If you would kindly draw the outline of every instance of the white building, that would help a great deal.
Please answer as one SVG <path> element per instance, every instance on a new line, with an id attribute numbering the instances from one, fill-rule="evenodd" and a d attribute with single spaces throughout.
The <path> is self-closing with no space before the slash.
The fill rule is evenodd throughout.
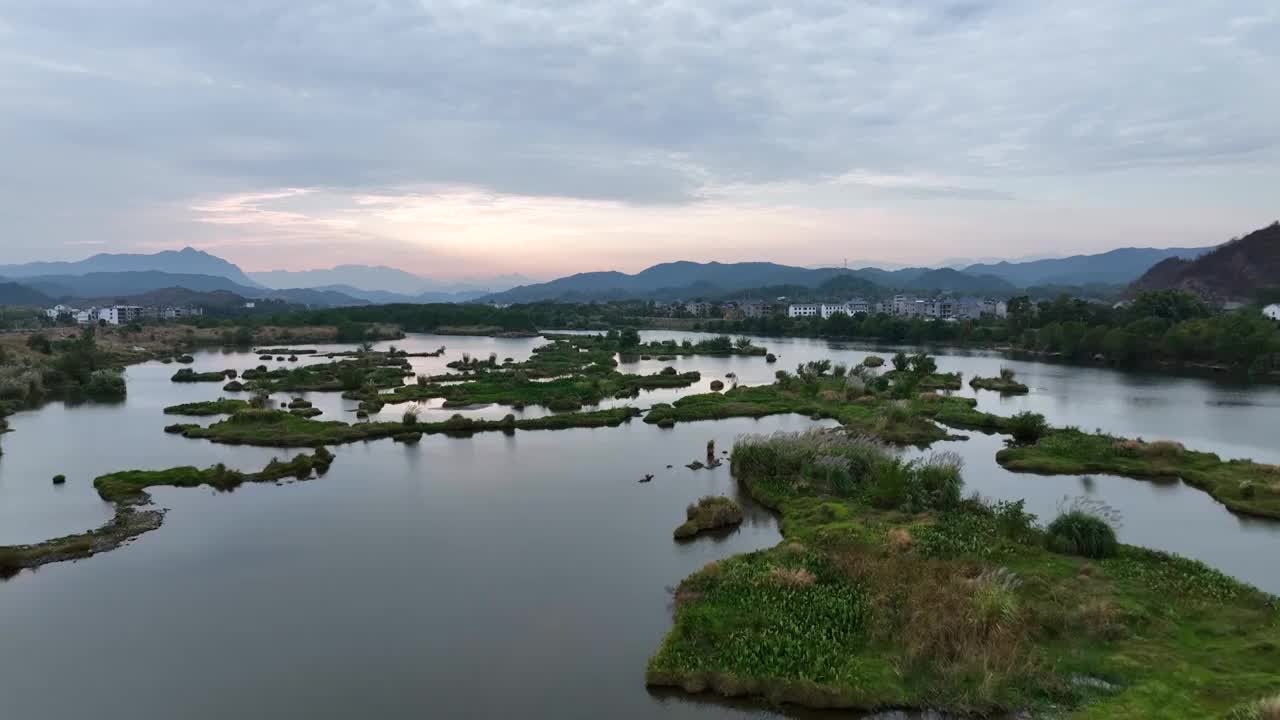
<path id="1" fill-rule="evenodd" d="M 869 314 L 871 311 L 871 305 L 867 300 L 860 298 L 856 298 L 849 300 L 846 304 L 848 313 L 852 316 L 861 313 Z"/>
<path id="2" fill-rule="evenodd" d="M 823 319 L 827 319 L 837 314 L 851 315 L 848 310 L 847 304 L 840 303 L 838 304 L 831 304 L 825 303 L 820 305 L 820 314 Z"/>
<path id="3" fill-rule="evenodd" d="M 94 308 L 77 311 L 74 317 L 77 323 L 83 325 L 96 324 L 98 319 L 98 309 Z"/>
<path id="4" fill-rule="evenodd" d="M 685 304 L 685 311 L 692 316 L 699 317 L 709 314 L 711 307 L 710 303 L 703 301 L 696 301 Z"/>
<path id="5" fill-rule="evenodd" d="M 810 303 L 804 304 L 793 304 L 788 307 L 788 317 L 792 318 L 813 317 L 821 315 L 822 306 Z"/>
<path id="6" fill-rule="evenodd" d="M 141 318 L 143 314 L 143 308 L 139 306 L 118 305 L 109 307 L 101 308 L 97 311 L 97 319 L 112 325 L 118 325 L 127 324 Z"/>
<path id="7" fill-rule="evenodd" d="M 1263 308 L 1263 315 L 1268 318 L 1273 320 L 1280 321 L 1280 304 L 1271 304 Z"/>

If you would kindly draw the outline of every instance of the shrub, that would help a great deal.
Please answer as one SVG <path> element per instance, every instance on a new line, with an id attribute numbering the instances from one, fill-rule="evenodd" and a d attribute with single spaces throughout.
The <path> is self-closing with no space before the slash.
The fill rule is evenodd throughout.
<path id="1" fill-rule="evenodd" d="M 92 373 L 88 382 L 84 387 L 84 396 L 98 400 L 112 400 L 123 399 L 127 392 L 125 379 L 120 372 L 112 370 L 100 370 Z"/>
<path id="2" fill-rule="evenodd" d="M 743 519 L 743 512 L 740 506 L 730 498 L 719 496 L 706 496 L 686 508 L 686 522 L 677 527 L 673 534 L 676 539 L 690 538 L 700 532 L 740 524 Z"/>
<path id="3" fill-rule="evenodd" d="M 405 410 L 402 417 L 402 423 L 407 426 L 415 426 L 418 422 L 420 410 L 416 405 Z"/>
<path id="4" fill-rule="evenodd" d="M 1059 515 L 1047 528 L 1047 547 L 1055 552 L 1097 559 L 1116 556 L 1118 550 L 1118 543 L 1114 529 L 1103 518 L 1080 509 L 1073 509 Z"/>
<path id="5" fill-rule="evenodd" d="M 1037 442 L 1048 433 L 1049 428 L 1043 415 L 1029 412 L 1021 412 L 1009 419 L 1008 428 L 1015 441 L 1024 444 L 1033 444 Z"/>
<path id="6" fill-rule="evenodd" d="M 65 475 L 61 474 L 56 474 L 52 479 L 53 484 L 58 485 L 64 484 L 66 481 Z"/>
<path id="7" fill-rule="evenodd" d="M 713 380 L 710 384 L 710 389 L 713 391 L 718 392 L 724 389 L 724 383 L 719 380 Z"/>
<path id="8" fill-rule="evenodd" d="M 677 375 L 677 370 L 671 366 L 667 366 L 661 370 L 660 375 L 670 376 Z"/>
<path id="9" fill-rule="evenodd" d="M 777 362 L 777 356 L 771 352 L 766 355 L 766 363 L 773 363 Z"/>
<path id="10" fill-rule="evenodd" d="M 885 361 L 882 357 L 874 355 L 869 355 L 862 361 L 862 365 L 869 368 L 876 368 L 884 365 Z"/>

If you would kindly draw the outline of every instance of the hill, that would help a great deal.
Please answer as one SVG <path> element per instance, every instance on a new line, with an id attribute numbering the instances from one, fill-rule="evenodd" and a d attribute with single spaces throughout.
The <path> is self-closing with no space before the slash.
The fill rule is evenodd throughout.
<path id="1" fill-rule="evenodd" d="M 41 276 L 80 276 L 96 273 L 109 273 L 154 271 L 175 274 L 217 276 L 248 287 L 259 287 L 239 267 L 221 258 L 190 247 L 177 251 L 163 251 L 152 254 L 99 254 L 80 261 L 68 262 L 40 262 L 0 266 L 0 276 L 19 279 Z"/>
<path id="2" fill-rule="evenodd" d="M 1248 300 L 1254 298 L 1262 289 L 1280 284 L 1280 221 L 1224 244 L 1193 260 L 1170 258 L 1158 263 L 1130 286 L 1132 292 L 1175 288 L 1189 291 L 1211 300 Z"/>
<path id="3" fill-rule="evenodd" d="M 1003 262 L 987 264 L 973 264 L 964 268 L 964 273 L 997 276 L 1017 287 L 1027 287 L 1039 285 L 1090 285 L 1105 284 L 1124 285 L 1132 282 L 1156 264 L 1170 258 L 1192 259 L 1214 248 L 1122 248 L 1099 254 L 1020 262 Z"/>
<path id="4" fill-rule="evenodd" d="M 46 307 L 55 304 L 48 296 L 34 289 L 18 283 L 10 282 L 0 282 L 0 305 L 13 306 L 23 306 Z"/>

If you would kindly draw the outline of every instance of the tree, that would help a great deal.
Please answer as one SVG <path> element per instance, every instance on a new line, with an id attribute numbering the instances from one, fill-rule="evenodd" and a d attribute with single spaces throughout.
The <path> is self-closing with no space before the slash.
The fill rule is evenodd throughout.
<path id="1" fill-rule="evenodd" d="M 618 334 L 618 345 L 622 348 L 633 348 L 640 345 L 641 339 L 638 331 L 634 328 L 625 328 Z"/>
<path id="2" fill-rule="evenodd" d="M 898 352 L 892 357 L 891 362 L 895 370 L 899 372 L 907 372 L 910 367 L 910 358 L 903 352 Z"/>

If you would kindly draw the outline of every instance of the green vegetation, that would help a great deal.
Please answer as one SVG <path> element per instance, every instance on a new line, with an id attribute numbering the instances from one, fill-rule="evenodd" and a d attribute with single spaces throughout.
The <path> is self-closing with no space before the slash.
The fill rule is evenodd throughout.
<path id="1" fill-rule="evenodd" d="M 192 424 L 179 424 L 166 427 L 165 431 L 191 438 L 208 439 L 214 442 L 237 445 L 241 444 L 274 447 L 310 447 L 389 438 L 407 431 L 404 422 L 365 422 L 350 424 L 338 421 L 316 421 L 297 416 L 290 411 L 267 409 L 241 410 L 228 418 L 205 427 Z M 511 414 L 500 420 L 480 420 L 457 415 L 441 422 L 426 422 L 419 419 L 412 426 L 414 433 L 464 436 L 486 431 L 545 430 L 617 426 L 640 414 L 635 408 L 625 407 L 602 411 L 561 414 L 538 418 L 517 419 Z"/>
<path id="2" fill-rule="evenodd" d="M 58 485 L 65 484 L 66 480 L 65 475 L 61 474 L 57 474 L 53 476 L 52 481 L 53 484 Z"/>
<path id="3" fill-rule="evenodd" d="M 723 356 L 734 355 L 768 357 L 768 348 L 754 345 L 750 339 L 744 336 L 734 339 L 727 335 L 720 335 L 696 342 L 689 340 L 678 342 L 674 340 L 656 341 L 635 344 L 628 352 L 667 356 L 681 356 L 704 355 Z"/>
<path id="4" fill-rule="evenodd" d="M 1044 533 L 1018 503 L 988 504 L 959 498 L 959 463 L 945 456 L 907 464 L 876 444 L 838 431 L 740 438 L 732 455 L 733 471 L 753 498 L 781 512 L 785 541 L 775 548 L 714 563 L 683 581 L 675 592 L 676 622 L 647 668 L 647 683 L 822 708 L 927 708 L 949 712 L 1069 712 L 1073 718 L 1219 718 L 1232 708 L 1274 693 L 1274 650 L 1280 643 L 1278 601 L 1193 561 L 1122 545 L 1113 558 L 1094 560 L 1049 552 Z"/>
<path id="5" fill-rule="evenodd" d="M 240 375 L 248 388 L 268 392 L 326 392 L 352 391 L 362 388 L 387 388 L 399 386 L 412 371 L 407 360 L 381 353 L 368 353 L 352 359 L 270 370 L 263 366 L 245 371 Z"/>
<path id="6" fill-rule="evenodd" d="M 200 416 L 209 416 L 225 414 L 231 414 L 250 407 L 250 402 L 236 399 L 220 398 L 212 401 L 204 401 L 181 404 L 166 407 L 163 413 L 173 415 Z"/>
<path id="7" fill-rule="evenodd" d="M 1051 431 L 1034 444 L 1007 448 L 997 454 L 997 461 L 1008 470 L 1046 474 L 1076 474 L 1105 473 L 1141 478 L 1180 478 L 1186 483 L 1204 490 L 1233 511 L 1266 517 L 1280 518 L 1280 466 L 1255 463 L 1249 460 L 1222 460 L 1216 454 L 1188 450 L 1178 443 L 1123 439 L 1104 434 L 1088 434 L 1072 428 Z"/>
<path id="8" fill-rule="evenodd" d="M 969 381 L 970 386 L 976 389 L 984 389 L 998 392 L 1003 395 L 1028 393 L 1027 386 L 1017 381 L 1013 370 L 1009 368 L 1001 368 L 999 376 L 993 378 L 975 377 Z"/>
<path id="9" fill-rule="evenodd" d="M 675 539 L 690 539 L 701 532 L 736 526 L 743 521 L 743 510 L 733 499 L 721 496 L 706 496 L 686 508 L 686 521 L 675 529 L 673 534 Z"/>
<path id="10" fill-rule="evenodd" d="M 50 563 L 84 558 L 117 548 L 137 536 L 161 526 L 164 512 L 153 510 L 139 510 L 132 506 L 150 502 L 146 488 L 158 486 L 192 487 L 207 485 L 227 492 L 246 482 L 272 482 L 288 477 L 302 479 L 325 474 L 335 456 L 323 447 L 318 447 L 311 455 L 302 454 L 285 463 L 274 459 L 257 473 L 246 473 L 229 469 L 222 465 L 204 469 L 181 467 L 155 471 L 126 471 L 100 476 L 93 483 L 101 498 L 115 504 L 115 514 L 111 521 L 96 530 L 53 539 L 34 545 L 0 546 L 0 577 L 10 577 L 25 568 L 33 568 Z"/>

